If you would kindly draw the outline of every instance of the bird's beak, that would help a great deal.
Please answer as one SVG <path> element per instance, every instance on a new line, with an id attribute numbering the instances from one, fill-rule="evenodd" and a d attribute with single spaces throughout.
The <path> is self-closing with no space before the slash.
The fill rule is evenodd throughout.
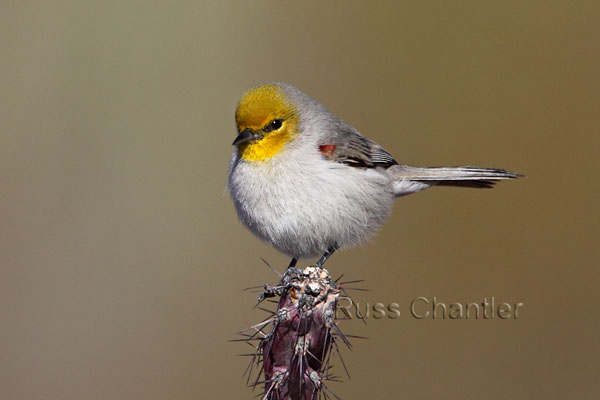
<path id="1" fill-rule="evenodd" d="M 245 131 L 240 132 L 236 138 L 233 142 L 232 145 L 236 146 L 241 144 L 244 143 L 256 140 L 260 138 L 260 135 L 255 134 L 252 130 L 248 129 L 243 130 Z"/>

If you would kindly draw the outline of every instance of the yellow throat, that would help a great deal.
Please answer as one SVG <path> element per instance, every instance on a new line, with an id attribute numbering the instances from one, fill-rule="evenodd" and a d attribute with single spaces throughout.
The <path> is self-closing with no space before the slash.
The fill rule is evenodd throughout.
<path id="1" fill-rule="evenodd" d="M 235 115 L 237 128 L 239 132 L 249 129 L 262 136 L 258 139 L 250 142 L 243 143 L 238 146 L 238 152 L 243 159 L 251 161 L 262 161 L 272 157 L 282 150 L 283 146 L 297 135 L 296 129 L 298 122 L 298 118 L 295 107 L 291 104 L 282 88 L 271 83 L 253 88 L 246 92 L 239 102 Z M 281 120 L 281 127 L 269 131 L 268 126 L 275 120 Z"/>

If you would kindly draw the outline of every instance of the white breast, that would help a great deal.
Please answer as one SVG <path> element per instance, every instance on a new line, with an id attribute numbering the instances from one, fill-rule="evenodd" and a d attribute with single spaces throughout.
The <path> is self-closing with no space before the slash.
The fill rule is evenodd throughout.
<path id="1" fill-rule="evenodd" d="M 289 150 L 266 161 L 259 162 L 242 160 L 234 153 L 230 167 L 229 186 L 236 209 L 242 222 L 257 236 L 282 252 L 296 258 L 316 257 L 321 255 L 335 243 L 341 248 L 353 246 L 366 240 L 384 223 L 390 213 L 394 198 L 392 184 L 386 174 L 374 169 L 360 169 L 325 160 L 317 150 L 297 148 Z"/>

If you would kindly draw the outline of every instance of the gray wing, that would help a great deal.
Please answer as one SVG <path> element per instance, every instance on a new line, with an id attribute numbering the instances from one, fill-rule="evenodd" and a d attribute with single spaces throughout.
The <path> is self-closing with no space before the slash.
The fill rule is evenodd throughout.
<path id="1" fill-rule="evenodd" d="M 355 167 L 370 168 L 374 168 L 378 167 L 387 168 L 397 163 L 390 153 L 373 141 L 365 137 L 351 127 L 344 124 L 336 127 L 335 133 L 326 139 L 319 143 L 319 148 L 325 157 L 333 161 Z"/>
<path id="2" fill-rule="evenodd" d="M 388 170 L 394 182 L 394 194 L 398 197 L 425 189 L 434 186 L 447 186 L 481 188 L 491 188 L 497 181 L 521 177 L 521 175 L 501 169 L 465 166 L 461 167 L 417 167 L 405 165 L 399 165 L 389 153 L 375 142 L 363 136 L 353 128 L 341 122 L 333 133 L 319 143 L 319 148 L 324 157 L 334 162 L 342 163 L 352 167 L 373 168 L 383 168 Z"/>

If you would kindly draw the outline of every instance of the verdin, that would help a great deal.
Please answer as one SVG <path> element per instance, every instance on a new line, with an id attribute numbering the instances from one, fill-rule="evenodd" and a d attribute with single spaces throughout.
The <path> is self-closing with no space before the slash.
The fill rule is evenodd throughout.
<path id="1" fill-rule="evenodd" d="M 258 237 L 280 251 L 292 257 L 290 267 L 295 266 L 297 259 L 322 256 L 315 265 L 320 267 L 337 248 L 348 248 L 366 241 L 380 228 L 390 215 L 394 201 L 398 198 L 434 186 L 450 186 L 480 188 L 490 188 L 498 180 L 515 178 L 520 175 L 502 169 L 473 167 L 437 167 L 429 168 L 401 165 L 383 148 L 331 113 L 317 101 L 290 85 L 282 83 L 271 83 L 257 86 L 248 90 L 239 101 L 235 115 L 238 135 L 233 144 L 236 148 L 231 159 L 229 173 L 229 188 L 239 219 Z"/>

